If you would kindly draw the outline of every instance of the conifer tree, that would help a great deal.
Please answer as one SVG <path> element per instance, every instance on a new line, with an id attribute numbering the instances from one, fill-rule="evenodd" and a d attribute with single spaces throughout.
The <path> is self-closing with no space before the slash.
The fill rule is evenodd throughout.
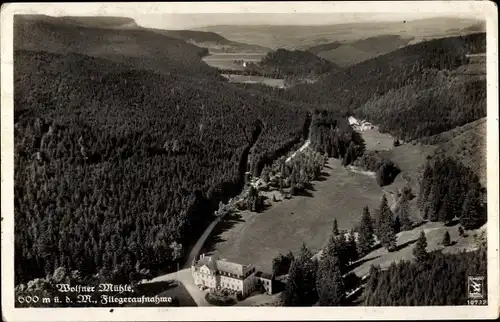
<path id="1" fill-rule="evenodd" d="M 442 245 L 443 244 L 445 246 L 449 246 L 451 244 L 451 240 L 450 235 L 448 231 L 446 231 L 443 237 Z"/>
<path id="2" fill-rule="evenodd" d="M 413 223 L 410 218 L 409 215 L 409 203 L 407 199 L 403 199 L 400 206 L 399 211 L 399 215 L 401 226 L 401 230 L 408 230 L 412 229 L 413 225 Z"/>
<path id="3" fill-rule="evenodd" d="M 452 220 L 454 216 L 452 206 L 451 208 L 450 200 L 448 194 L 446 194 L 443 199 L 442 201 L 441 208 L 440 206 L 438 217 L 441 222 L 447 223 Z"/>
<path id="4" fill-rule="evenodd" d="M 318 291 L 319 304 L 323 306 L 339 306 L 343 304 L 345 297 L 345 289 L 341 271 L 339 259 L 331 254 L 327 254 L 323 260 L 319 264 L 316 283 L 317 293 Z"/>
<path id="5" fill-rule="evenodd" d="M 420 184 L 420 191 L 417 202 L 420 209 L 423 210 L 428 198 L 430 192 L 430 188 L 433 174 L 431 166 L 429 162 L 427 162 L 426 165 L 425 170 L 424 170 Z"/>
<path id="6" fill-rule="evenodd" d="M 427 199 L 428 218 L 430 221 L 434 222 L 438 221 L 438 212 L 439 198 L 436 185 L 431 186 L 429 195 Z"/>
<path id="7" fill-rule="evenodd" d="M 283 299 L 285 306 L 309 306 L 313 304 L 317 301 L 316 281 L 317 265 L 317 261 L 312 259 L 312 253 L 303 242 L 297 258 L 293 260 L 292 264 L 290 267 L 289 274 L 283 295 Z"/>
<path id="8" fill-rule="evenodd" d="M 460 225 L 458 228 L 459 236 L 462 237 L 464 236 L 464 230 Z"/>
<path id="9" fill-rule="evenodd" d="M 381 204 L 378 210 L 378 214 L 376 222 L 376 230 L 375 228 L 377 235 L 378 235 L 381 228 L 383 222 L 389 217 L 390 209 L 388 205 L 388 201 L 386 196 L 384 193 L 381 200 Z M 379 238 L 380 240 L 380 235 Z"/>
<path id="10" fill-rule="evenodd" d="M 341 272 L 344 273 L 348 265 L 348 245 L 345 238 L 344 234 L 339 235 L 331 237 L 330 242 L 332 247 L 329 252 L 328 255 L 337 257 L 339 262 L 338 264 Z"/>
<path id="11" fill-rule="evenodd" d="M 375 243 L 374 236 L 374 231 L 373 222 L 371 217 L 367 205 L 363 209 L 363 214 L 361 219 L 359 232 L 358 243 L 358 252 L 360 257 L 366 255 L 371 249 Z"/>
<path id="12" fill-rule="evenodd" d="M 348 260 L 350 261 L 348 262 L 353 262 L 357 260 L 358 260 L 359 256 L 358 252 L 357 247 L 356 235 L 354 229 L 351 229 L 351 230 L 348 236 L 349 256 Z"/>
<path id="13" fill-rule="evenodd" d="M 426 249 L 427 245 L 427 240 L 424 231 L 421 231 L 420 235 L 413 249 L 413 254 L 417 261 L 418 262 L 425 262 L 428 257 L 428 254 Z"/>
<path id="14" fill-rule="evenodd" d="M 384 194 L 381 201 L 381 205 L 379 210 L 379 214 L 377 226 L 377 232 L 379 239 L 384 247 L 391 252 L 395 248 L 396 244 L 396 235 L 394 230 L 394 226 L 393 215 L 388 205 L 387 199 Z"/>
<path id="15" fill-rule="evenodd" d="M 479 187 L 476 183 L 470 189 L 465 199 L 463 206 L 462 214 L 460 218 L 460 224 L 466 229 L 472 229 L 477 228 L 486 222 L 486 213 L 481 205 L 479 200 L 480 196 Z"/>
<path id="16" fill-rule="evenodd" d="M 336 217 L 334 220 L 333 227 L 332 232 L 333 230 L 333 235 L 336 236 L 340 234 L 338 226 L 338 223 Z"/>

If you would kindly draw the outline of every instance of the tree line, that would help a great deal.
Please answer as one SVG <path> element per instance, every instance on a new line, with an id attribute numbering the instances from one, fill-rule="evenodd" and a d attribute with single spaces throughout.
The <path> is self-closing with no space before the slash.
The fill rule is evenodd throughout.
<path id="1" fill-rule="evenodd" d="M 448 223 L 457 218 L 465 229 L 474 229 L 479 227 L 486 223 L 487 219 L 486 190 L 482 187 L 478 178 L 473 171 L 450 158 L 446 157 L 441 157 L 436 160 L 427 162 L 425 166 L 420 184 L 420 193 L 418 199 L 418 204 L 424 218 L 434 222 L 437 221 Z"/>
<path id="2" fill-rule="evenodd" d="M 478 250 L 453 254 L 446 254 L 439 251 L 427 252 L 426 248 L 427 244 L 425 234 L 422 232 L 413 250 L 414 260 L 410 261 L 393 262 L 388 269 L 383 270 L 379 267 L 372 265 L 364 293 L 364 305 L 371 306 L 414 306 L 437 305 L 466 305 L 469 291 L 467 287 L 467 278 L 471 276 L 483 276 L 486 280 L 487 274 L 487 256 L 485 239 L 479 235 L 478 242 Z M 488 294 L 483 293 L 485 300 Z"/>

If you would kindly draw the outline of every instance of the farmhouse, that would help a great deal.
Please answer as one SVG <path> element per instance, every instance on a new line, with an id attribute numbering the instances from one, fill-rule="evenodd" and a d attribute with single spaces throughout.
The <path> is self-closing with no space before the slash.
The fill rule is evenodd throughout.
<path id="1" fill-rule="evenodd" d="M 207 287 L 211 289 L 227 289 L 236 293 L 240 292 L 244 298 L 251 293 L 259 284 L 263 285 L 267 293 L 272 294 L 272 278 L 267 274 L 260 272 L 256 272 L 254 265 L 244 265 L 219 259 L 215 256 L 206 256 L 203 253 L 198 261 L 194 260 L 191 267 L 192 274 L 195 284 L 201 287 Z"/>
<path id="2" fill-rule="evenodd" d="M 355 118 L 351 116 L 348 119 L 349 124 L 351 125 L 354 130 L 361 131 L 372 129 L 375 127 L 369 122 L 365 120 L 360 121 Z"/>

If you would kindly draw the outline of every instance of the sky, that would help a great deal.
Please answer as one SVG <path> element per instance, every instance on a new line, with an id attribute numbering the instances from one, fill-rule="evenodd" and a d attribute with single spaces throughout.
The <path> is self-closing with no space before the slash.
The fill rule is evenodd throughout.
<path id="1" fill-rule="evenodd" d="M 427 13 L 418 12 L 420 13 L 380 13 L 376 14 L 358 13 L 338 13 L 318 14 L 314 13 L 310 14 L 297 13 L 275 14 L 277 13 L 261 14 L 236 13 L 230 14 L 159 14 L 137 15 L 131 16 L 138 24 L 144 27 L 167 29 L 186 29 L 217 25 L 326 25 L 359 22 L 367 22 L 371 21 L 375 22 L 390 21 L 408 21 L 428 18 L 443 17 L 445 14 Z M 458 15 L 454 13 L 454 17 L 472 18 L 466 14 Z"/>

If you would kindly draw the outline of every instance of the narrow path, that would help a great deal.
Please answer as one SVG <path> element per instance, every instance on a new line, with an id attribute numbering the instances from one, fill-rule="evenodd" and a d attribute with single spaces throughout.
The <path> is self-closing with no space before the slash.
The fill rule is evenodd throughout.
<path id="1" fill-rule="evenodd" d="M 197 258 L 205 242 L 212 232 L 215 227 L 223 218 L 226 213 L 225 213 L 216 218 L 205 230 L 196 243 L 192 248 L 183 266 L 181 267 L 184 269 L 189 269 L 193 260 Z"/>

